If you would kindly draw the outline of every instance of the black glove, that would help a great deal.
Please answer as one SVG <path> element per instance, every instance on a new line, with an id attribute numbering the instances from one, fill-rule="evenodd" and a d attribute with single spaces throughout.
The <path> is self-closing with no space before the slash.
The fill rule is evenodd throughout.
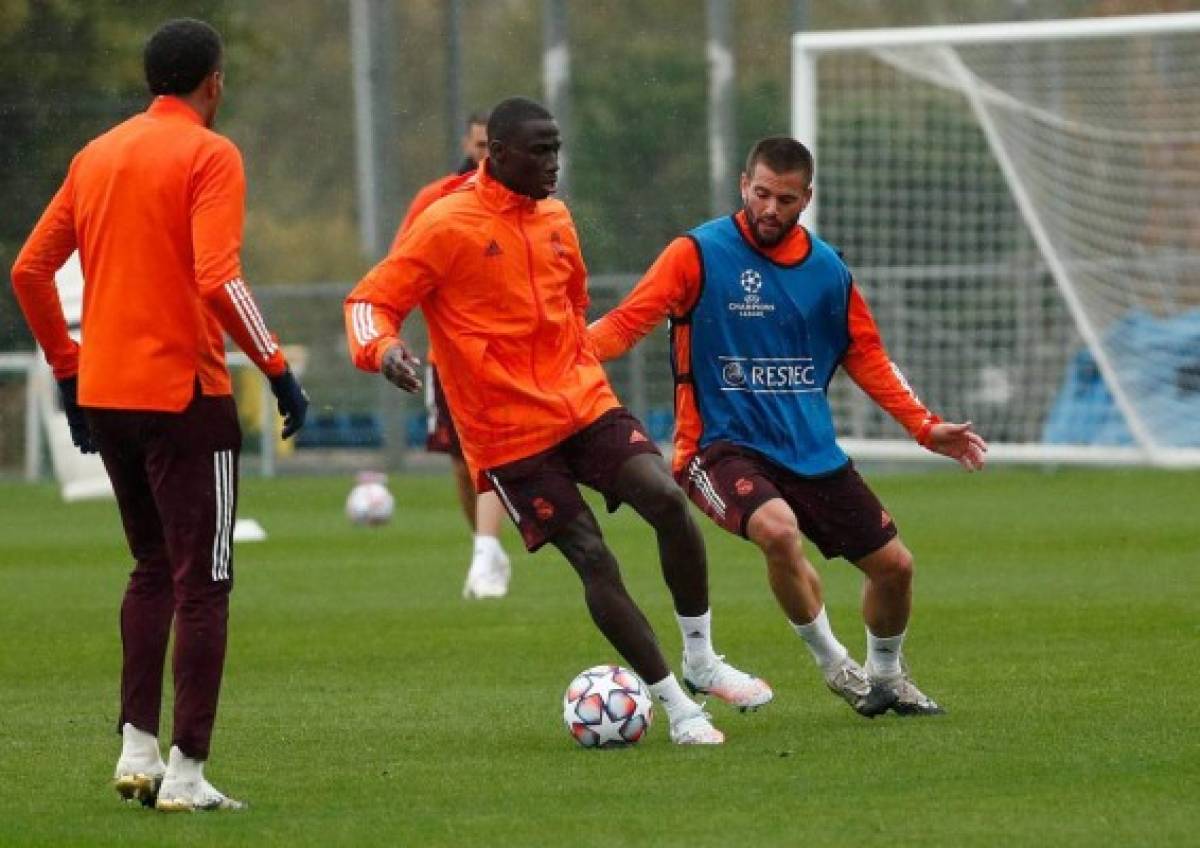
<path id="1" fill-rule="evenodd" d="M 277 400 L 278 411 L 285 418 L 281 437 L 286 440 L 300 430 L 304 424 L 310 399 L 288 367 L 284 372 L 275 377 L 269 378 L 271 389 Z"/>
<path id="2" fill-rule="evenodd" d="M 67 419 L 73 444 L 84 454 L 96 453 L 98 449 L 83 409 L 77 403 L 77 375 L 57 381 L 61 404 Z"/>

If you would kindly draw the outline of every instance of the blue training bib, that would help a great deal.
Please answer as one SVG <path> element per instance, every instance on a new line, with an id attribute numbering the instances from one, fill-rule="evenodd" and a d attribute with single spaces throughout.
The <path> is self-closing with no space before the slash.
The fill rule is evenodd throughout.
<path id="1" fill-rule="evenodd" d="M 750 245 L 732 217 L 707 222 L 688 233 L 698 246 L 702 267 L 702 291 L 687 320 L 691 323 L 690 375 L 703 427 L 699 443 L 702 449 L 720 440 L 747 447 L 802 476 L 823 476 L 842 468 L 849 460 L 838 445 L 827 396 L 828 385 L 849 344 L 848 304 L 852 279 L 848 268 L 829 245 L 809 233 L 810 252 L 792 266 L 777 264 Z"/>

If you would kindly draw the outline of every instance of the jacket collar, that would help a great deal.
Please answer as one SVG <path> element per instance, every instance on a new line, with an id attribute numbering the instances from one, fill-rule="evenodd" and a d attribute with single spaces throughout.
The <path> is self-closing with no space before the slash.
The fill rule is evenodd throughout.
<path id="1" fill-rule="evenodd" d="M 532 198 L 515 192 L 506 187 L 489 172 L 489 158 L 485 157 L 480 163 L 476 172 L 475 189 L 485 206 L 496 211 L 519 210 L 532 213 L 536 208 L 538 202 Z"/>
<path id="2" fill-rule="evenodd" d="M 203 119 L 192 107 L 180 98 L 168 95 L 160 95 L 155 98 L 147 109 L 145 114 L 161 118 L 175 117 L 187 120 L 198 125 L 203 125 Z"/>
<path id="3" fill-rule="evenodd" d="M 770 248 L 761 248 L 754 242 L 744 208 L 734 215 L 735 221 L 744 238 L 759 252 L 774 262 L 781 264 L 792 264 L 807 255 L 810 249 L 810 241 L 809 234 L 803 226 L 797 224 L 780 243 Z"/>

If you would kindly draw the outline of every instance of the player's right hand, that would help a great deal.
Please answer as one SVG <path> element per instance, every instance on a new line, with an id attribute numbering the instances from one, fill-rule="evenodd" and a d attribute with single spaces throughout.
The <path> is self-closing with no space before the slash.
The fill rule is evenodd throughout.
<path id="1" fill-rule="evenodd" d="M 418 391 L 422 385 L 417 373 L 420 365 L 419 359 L 411 354 L 402 342 L 397 342 L 387 349 L 382 357 L 380 371 L 387 380 L 399 388 L 410 393 Z"/>
<path id="2" fill-rule="evenodd" d="M 98 448 L 83 409 L 77 404 L 77 376 L 72 376 L 58 381 L 58 386 L 62 408 L 66 416 L 73 444 L 84 454 L 96 453 Z"/>

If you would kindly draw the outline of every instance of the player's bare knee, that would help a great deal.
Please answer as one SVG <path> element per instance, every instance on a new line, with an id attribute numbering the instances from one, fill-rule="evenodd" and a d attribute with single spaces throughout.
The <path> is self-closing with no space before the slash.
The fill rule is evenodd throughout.
<path id="1" fill-rule="evenodd" d="M 668 479 L 665 483 L 659 484 L 648 498 L 642 513 L 648 522 L 657 529 L 667 529 L 679 526 L 689 520 L 689 508 L 686 496 L 681 489 Z"/>
<path id="2" fill-rule="evenodd" d="M 605 543 L 599 528 L 595 526 L 594 521 L 578 521 L 565 528 L 553 542 L 559 549 L 585 583 L 601 583 L 613 580 L 619 580 L 619 570 L 615 559 Z"/>
<path id="3" fill-rule="evenodd" d="M 801 535 L 795 517 L 789 511 L 781 510 L 754 516 L 751 537 L 771 563 L 791 562 L 797 559 L 794 555 L 797 551 L 801 551 Z"/>
<path id="4" fill-rule="evenodd" d="M 627 460 L 619 472 L 614 494 L 633 508 L 658 531 L 668 530 L 688 520 L 690 516 L 687 497 L 675 482 L 660 455 L 642 454 Z"/>
<path id="5" fill-rule="evenodd" d="M 910 551 L 902 544 L 898 543 L 880 552 L 881 556 L 876 556 L 874 566 L 871 572 L 872 579 L 898 587 L 906 587 L 911 584 L 914 570 L 914 558 Z"/>

